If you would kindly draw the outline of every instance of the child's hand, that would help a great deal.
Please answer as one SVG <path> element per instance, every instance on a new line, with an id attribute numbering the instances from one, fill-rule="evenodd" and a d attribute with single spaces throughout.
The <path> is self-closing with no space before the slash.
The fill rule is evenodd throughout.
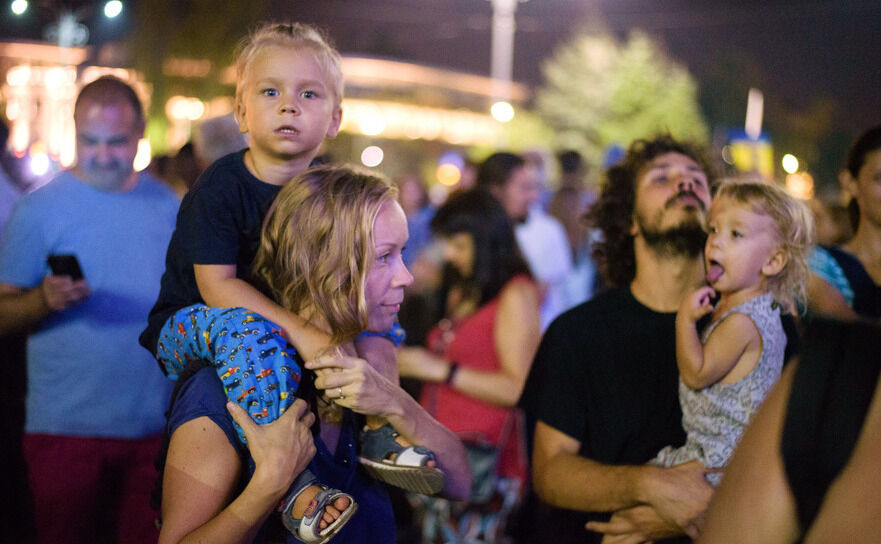
<path id="1" fill-rule="evenodd" d="M 713 305 L 712 300 L 715 295 L 715 290 L 709 286 L 703 286 L 684 298 L 679 309 L 679 316 L 692 322 L 696 322 L 713 310 Z"/>

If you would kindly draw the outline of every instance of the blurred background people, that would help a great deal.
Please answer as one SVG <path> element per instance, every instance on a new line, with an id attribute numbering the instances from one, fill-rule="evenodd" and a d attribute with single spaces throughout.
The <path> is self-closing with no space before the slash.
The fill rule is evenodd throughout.
<path id="1" fill-rule="evenodd" d="M 530 164 L 521 156 L 506 152 L 498 152 L 491 155 L 478 166 L 476 186 L 492 194 L 501 204 L 515 228 L 515 233 L 519 248 L 532 274 L 539 283 L 541 294 L 541 323 L 542 331 L 558 315 L 570 307 L 566 289 L 566 279 L 572 267 L 572 257 L 565 231 L 558 221 L 536 206 L 540 196 L 539 170 L 535 164 Z"/>
<path id="2" fill-rule="evenodd" d="M 569 150 L 557 154 L 560 170 L 560 183 L 549 204 L 549 213 L 558 220 L 565 230 L 573 259 L 573 267 L 566 282 L 569 304 L 574 306 L 591 298 L 598 288 L 598 274 L 591 255 L 592 248 L 591 237 L 597 234 L 595 230 L 589 228 L 584 217 L 590 206 L 595 200 L 595 195 L 586 189 L 584 181 L 587 171 L 583 158 L 577 151 Z"/>
<path id="3" fill-rule="evenodd" d="M 472 523 L 477 528 L 470 535 L 481 542 L 496 542 L 504 529 L 505 521 L 519 503 L 528 475 L 524 433 L 521 413 L 515 406 L 527 376 L 540 335 L 538 290 L 518 249 L 513 230 L 503 207 L 487 192 L 473 190 L 453 195 L 437 212 L 432 222 L 432 230 L 443 239 L 445 270 L 438 303 L 443 309 L 442 318 L 428 335 L 428 349 L 416 347 L 404 348 L 399 351 L 398 360 L 401 376 L 418 378 L 424 382 L 419 402 L 441 423 L 458 434 L 465 443 L 474 476 L 470 504 L 451 504 L 429 497 L 417 497 L 417 509 L 423 521 L 423 536 L 429 541 L 439 538 L 445 542 L 459 533 L 460 524 Z"/>
<path id="4" fill-rule="evenodd" d="M 102 77 L 82 88 L 74 108 L 77 162 L 74 167 L 19 201 L 0 242 L 0 333 L 28 330 L 26 420 L 23 446 L 34 503 L 37 542 L 155 542 L 159 534 L 148 501 L 155 478 L 153 460 L 159 448 L 170 387 L 151 356 L 137 345 L 138 331 L 143 327 L 163 269 L 163 258 L 173 227 L 179 202 L 172 192 L 152 176 L 133 171 L 133 160 L 145 126 L 141 105 L 130 85 L 111 77 Z M 84 278 L 69 270 L 50 273 L 46 255 L 75 254 Z"/>
<path id="5" fill-rule="evenodd" d="M 9 134 L 9 130 L 5 123 L 0 120 L 0 236 L 2 236 L 3 228 L 6 222 L 11 214 L 15 204 L 22 194 L 24 188 L 18 176 L 19 165 L 17 163 L 17 159 L 7 150 L 6 146 Z"/>
<path id="6" fill-rule="evenodd" d="M 411 268 L 420 255 L 423 249 L 430 244 L 432 236 L 430 225 L 431 220 L 434 216 L 436 209 L 430 202 L 428 192 L 423 180 L 417 174 L 406 174 L 397 180 L 397 185 L 399 189 L 399 202 L 405 213 L 410 237 L 404 252 L 404 262 L 407 267 Z"/>
<path id="7" fill-rule="evenodd" d="M 881 176 L 881 124 L 869 129 L 860 136 L 849 151 L 845 167 L 840 174 L 840 180 L 843 190 L 851 197 L 849 208 L 857 219 L 855 236 L 842 245 L 817 247 L 812 255 L 810 264 L 813 275 L 809 284 L 809 308 L 816 313 L 823 313 L 842 318 L 853 317 L 854 313 L 861 316 L 876 319 L 881 318 L 881 193 L 878 189 Z"/>
<path id="8" fill-rule="evenodd" d="M 233 114 L 228 114 L 204 120 L 197 125 L 193 135 L 193 152 L 201 172 L 217 160 L 227 155 L 248 147 L 248 140 L 246 134 L 241 132 Z"/>

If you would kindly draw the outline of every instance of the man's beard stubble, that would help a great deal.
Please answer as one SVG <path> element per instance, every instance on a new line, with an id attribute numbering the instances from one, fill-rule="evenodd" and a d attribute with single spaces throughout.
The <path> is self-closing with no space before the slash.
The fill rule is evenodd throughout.
<path id="1" fill-rule="evenodd" d="M 647 246 L 659 255 L 666 257 L 682 257 L 695 258 L 701 255 L 705 246 L 707 235 L 699 219 L 696 215 L 689 217 L 678 224 L 665 230 L 657 229 L 647 224 L 643 217 L 637 214 L 636 219 L 642 236 Z"/>

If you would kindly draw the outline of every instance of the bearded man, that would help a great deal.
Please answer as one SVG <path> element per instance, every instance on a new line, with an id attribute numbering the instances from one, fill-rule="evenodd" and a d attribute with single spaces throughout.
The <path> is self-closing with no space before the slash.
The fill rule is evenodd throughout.
<path id="1" fill-rule="evenodd" d="M 544 522 L 547 539 L 533 535 L 537 541 L 572 542 L 599 542 L 604 534 L 585 531 L 585 524 L 608 533 L 606 542 L 642 542 L 696 535 L 697 524 L 713 493 L 705 478 L 706 469 L 695 461 L 668 469 L 644 464 L 666 445 L 679 446 L 685 441 L 677 393 L 678 373 L 675 355 L 675 316 L 682 297 L 704 283 L 705 275 L 702 254 L 705 238 L 704 223 L 711 196 L 708 165 L 696 149 L 667 135 L 633 142 L 623 160 L 608 170 L 606 187 L 591 211 L 592 222 L 604 234 L 594 253 L 611 289 L 558 317 L 544 335 L 520 404 L 536 421 L 533 457 L 533 486 L 539 498 L 553 508 L 552 519 Z"/>

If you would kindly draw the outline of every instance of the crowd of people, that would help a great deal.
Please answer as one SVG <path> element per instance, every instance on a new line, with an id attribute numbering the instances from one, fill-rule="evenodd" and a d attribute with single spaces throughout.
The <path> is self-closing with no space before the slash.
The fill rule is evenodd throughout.
<path id="1" fill-rule="evenodd" d="M 636 140 L 605 172 L 598 195 L 582 186 L 585 167 L 574 150 L 558 155 L 564 180 L 554 198 L 542 198 L 547 166 L 542 154 L 498 151 L 476 165 L 474 181 L 435 206 L 412 175 L 394 183 L 375 172 L 317 159 L 321 146 L 340 129 L 344 88 L 339 54 L 315 28 L 297 23 L 266 23 L 246 39 L 238 53 L 234 119 L 207 125 L 197 144 L 150 170 L 171 178 L 167 184 L 131 166 L 146 123 L 141 103 L 129 84 L 108 75 L 83 86 L 74 105 L 77 162 L 43 187 L 21 197 L 0 230 L 0 334 L 26 334 L 26 403 L 21 451 L 28 481 L 16 495 L 22 530 L 9 538 L 37 542 L 498 542 L 809 541 L 878 538 L 877 464 L 881 410 L 877 325 L 881 304 L 881 125 L 864 132 L 848 155 L 840 181 L 851 202 L 852 237 L 817 238 L 817 212 L 770 181 L 718 180 L 702 149 L 664 134 Z"/>

